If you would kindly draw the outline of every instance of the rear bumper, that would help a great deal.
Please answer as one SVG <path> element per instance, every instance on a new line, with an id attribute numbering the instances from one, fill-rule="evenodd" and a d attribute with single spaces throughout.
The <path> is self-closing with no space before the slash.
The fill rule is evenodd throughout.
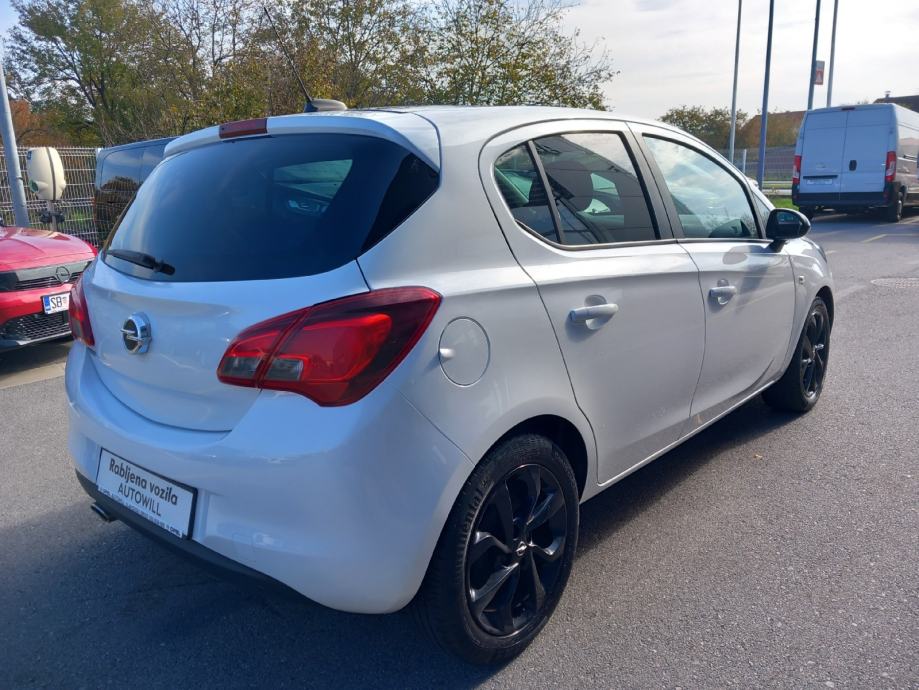
<path id="1" fill-rule="evenodd" d="M 337 408 L 321 408 L 297 394 L 263 392 L 231 432 L 200 432 L 157 424 L 133 412 L 110 393 L 96 374 L 93 358 L 83 344 L 77 342 L 70 352 L 65 379 L 70 409 L 69 449 L 82 484 L 98 500 L 95 484 L 101 448 L 169 479 L 194 487 L 198 492 L 190 540 L 178 540 L 132 513 L 126 521 L 193 556 L 271 578 L 319 603 L 341 610 L 364 613 L 385 613 L 404 607 L 417 592 L 443 525 L 455 499 L 474 465 L 387 381 L 358 404 Z M 121 516 L 127 511 L 113 507 L 112 512 Z"/>
<path id="2" fill-rule="evenodd" d="M 827 194 L 813 193 L 801 193 L 793 186 L 792 193 L 792 200 L 797 206 L 807 208 L 814 208 L 818 207 L 834 209 L 867 208 L 876 208 L 885 207 L 889 202 L 888 194 L 882 191 L 874 192 L 831 193 Z"/>

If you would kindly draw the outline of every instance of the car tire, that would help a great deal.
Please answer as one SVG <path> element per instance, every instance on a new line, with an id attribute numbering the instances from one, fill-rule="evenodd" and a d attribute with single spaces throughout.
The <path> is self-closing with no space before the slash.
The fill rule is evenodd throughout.
<path id="1" fill-rule="evenodd" d="M 904 204 L 904 195 L 902 191 L 897 194 L 896 200 L 887 206 L 885 215 L 887 222 L 896 223 L 902 220 Z"/>
<path id="2" fill-rule="evenodd" d="M 561 449 L 549 439 L 535 434 L 522 434 L 502 440 L 484 458 L 470 476 L 453 507 L 441 535 L 413 608 L 420 625 L 441 647 L 473 664 L 489 664 L 507 660 L 522 652 L 544 627 L 561 597 L 571 570 L 578 537 L 579 503 L 577 484 L 572 469 Z"/>
<path id="3" fill-rule="evenodd" d="M 810 308 L 792 358 L 783 376 L 763 393 L 764 401 L 775 409 L 799 413 L 807 412 L 815 406 L 822 392 L 830 350 L 830 337 L 832 326 L 826 304 L 822 298 L 816 297 Z"/>

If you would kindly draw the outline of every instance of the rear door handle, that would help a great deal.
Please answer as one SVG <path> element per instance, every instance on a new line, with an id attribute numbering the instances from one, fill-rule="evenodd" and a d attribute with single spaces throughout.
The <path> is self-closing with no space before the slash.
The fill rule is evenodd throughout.
<path id="1" fill-rule="evenodd" d="M 735 286 L 728 284 L 719 285 L 710 289 L 709 294 L 710 297 L 716 300 L 719 305 L 725 305 L 739 292 Z"/>
<path id="2" fill-rule="evenodd" d="M 618 305 L 613 303 L 602 304 L 577 308 L 571 310 L 568 317 L 570 322 L 578 324 L 582 324 L 595 319 L 607 319 L 615 315 L 619 310 Z"/>

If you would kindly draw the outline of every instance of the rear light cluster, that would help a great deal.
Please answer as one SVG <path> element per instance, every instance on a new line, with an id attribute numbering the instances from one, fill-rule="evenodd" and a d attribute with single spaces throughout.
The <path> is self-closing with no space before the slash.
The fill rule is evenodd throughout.
<path id="1" fill-rule="evenodd" d="M 889 151 L 887 154 L 885 170 L 885 182 L 889 183 L 894 181 L 897 169 L 897 155 L 895 151 Z"/>
<path id="2" fill-rule="evenodd" d="M 75 339 L 81 341 L 88 346 L 94 347 L 94 338 L 85 297 L 81 276 L 71 289 L 68 311 L 71 331 Z"/>
<path id="3" fill-rule="evenodd" d="M 383 289 L 331 301 L 276 317 L 247 328 L 232 341 L 219 364 L 217 373 L 219 380 L 227 384 L 299 393 L 324 406 L 338 406 L 353 403 L 372 391 L 409 353 L 429 325 L 440 304 L 441 296 L 428 288 L 406 287 Z"/>
<path id="4" fill-rule="evenodd" d="M 793 169 L 792 184 L 799 184 L 801 176 L 801 167 L 802 159 L 801 155 L 795 155 L 794 158 Z"/>

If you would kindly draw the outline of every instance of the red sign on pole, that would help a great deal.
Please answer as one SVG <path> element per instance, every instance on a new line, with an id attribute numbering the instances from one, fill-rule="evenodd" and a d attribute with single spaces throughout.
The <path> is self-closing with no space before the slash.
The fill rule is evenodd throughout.
<path id="1" fill-rule="evenodd" d="M 824 83 L 825 61 L 816 61 L 815 65 L 814 74 L 814 85 L 823 85 Z"/>

